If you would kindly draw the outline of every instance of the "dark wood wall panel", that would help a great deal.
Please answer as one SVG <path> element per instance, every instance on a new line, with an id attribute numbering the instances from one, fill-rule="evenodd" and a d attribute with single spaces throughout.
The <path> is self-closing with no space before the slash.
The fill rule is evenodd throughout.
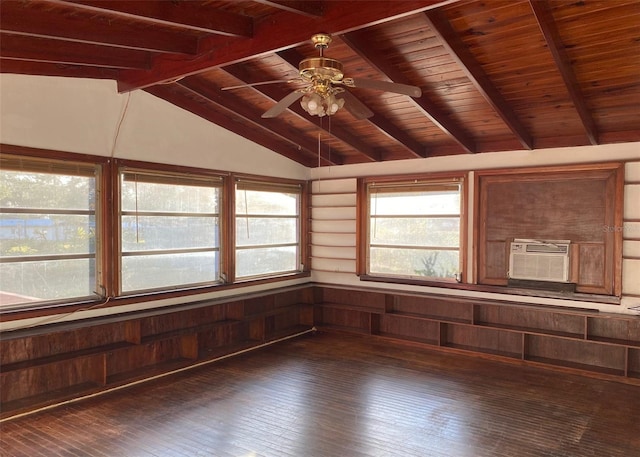
<path id="1" fill-rule="evenodd" d="M 632 343 L 640 348 L 640 317 L 634 320 L 625 318 L 616 318 L 612 317 L 604 318 L 590 317 L 587 322 L 588 328 L 588 335 L 590 339 L 598 341 L 617 343 L 623 341 Z"/>
<path id="2" fill-rule="evenodd" d="M 71 392 L 76 392 L 87 388 L 91 389 L 104 384 L 104 365 L 102 357 L 94 356 L 79 359 L 65 360 L 55 364 L 36 366 L 22 370 L 18 370 L 7 373 L 3 376 L 1 393 L 0 398 L 3 404 L 3 410 L 11 409 L 11 403 L 22 400 L 27 403 L 42 396 L 58 391 L 58 394 L 67 395 Z"/>
<path id="3" fill-rule="evenodd" d="M 48 357 L 70 352 L 77 352 L 96 347 L 116 347 L 121 344 L 125 346 L 127 342 L 137 343 L 137 323 L 131 322 L 119 322 L 117 323 L 93 326 L 88 328 L 77 328 L 72 330 L 53 332 L 46 335 L 36 335 L 29 339 L 9 339 L 3 342 L 0 354 L 0 363 L 4 365 Z"/>
<path id="4" fill-rule="evenodd" d="M 367 333 L 377 338 L 398 340 L 430 349 L 434 348 L 527 363 L 531 362 L 537 366 L 571 371 L 592 376 L 636 384 L 640 384 L 640 316 L 593 312 L 577 309 L 459 297 L 445 297 L 440 295 L 400 293 L 388 290 L 376 291 L 343 289 L 342 303 L 321 301 L 322 294 L 316 294 L 316 325 L 323 329 Z M 360 306 L 366 296 L 366 302 L 387 302 L 384 310 Z M 334 300 L 339 294 L 337 288 L 332 288 L 329 296 Z"/>
<path id="5" fill-rule="evenodd" d="M 623 167 L 619 162 L 589 166 L 478 172 L 477 223 L 479 249 L 477 261 L 478 280 L 479 284 L 498 285 L 508 285 L 509 244 L 515 238 L 542 240 L 569 240 L 573 246 L 571 250 L 571 281 L 576 283 L 576 292 L 613 295 L 619 293 L 620 274 L 615 262 L 615 253 L 621 244 L 620 236 L 605 227 L 621 226 L 622 208 Z"/>
<path id="6" fill-rule="evenodd" d="M 603 241 L 606 211 L 606 184 L 603 180 L 582 179 L 552 180 L 540 175 L 537 182 L 532 180 L 488 183 L 483 189 L 486 193 L 486 223 L 488 240 L 505 240 L 511 238 L 559 239 L 569 239 L 573 242 L 584 242 Z"/>
<path id="7" fill-rule="evenodd" d="M 287 336 L 311 330 L 314 316 L 313 310 L 314 288 L 302 286 L 243 296 L 233 301 L 207 301 L 88 320 L 5 332 L 0 343 L 1 364 L 0 369 L 1 417 L 7 417 L 31 409 L 95 392 L 191 366 L 197 362 L 210 360 Z"/>
<path id="8" fill-rule="evenodd" d="M 582 315 L 558 312 L 551 312 L 541 313 L 538 309 L 521 306 L 515 307 L 507 307 L 500 305 L 483 304 L 474 307 L 474 324 L 480 325 L 532 331 L 554 335 L 583 338 L 586 330 L 586 317 Z"/>
<path id="9" fill-rule="evenodd" d="M 226 346 L 235 345 L 248 339 L 248 328 L 246 324 L 242 322 L 238 322 L 231 324 L 217 326 L 207 331 L 198 332 L 198 349 L 201 357 L 206 357 L 215 351 Z"/>
<path id="10" fill-rule="evenodd" d="M 484 264 L 485 270 L 484 284 L 504 284 L 505 273 L 508 269 L 508 244 L 506 240 L 491 241 L 490 240 L 485 243 L 485 260 Z"/>
<path id="11" fill-rule="evenodd" d="M 107 354 L 107 377 L 111 376 L 131 372 L 171 361 L 176 361 L 183 358 L 180 341 L 178 338 L 167 340 L 163 340 L 155 342 L 143 344 L 127 350 L 125 358 L 118 350 Z"/>
<path id="12" fill-rule="evenodd" d="M 360 310 L 335 308 L 335 307 L 322 307 L 322 322 L 337 328 L 351 329 L 355 331 L 368 333 L 370 332 L 371 318 L 369 314 Z"/>
<path id="13" fill-rule="evenodd" d="M 385 315 L 381 317 L 379 332 L 383 336 L 400 337 L 412 341 L 416 341 L 434 345 L 439 344 L 439 323 L 433 321 L 412 319 L 408 317 L 400 315 Z"/>
<path id="14" fill-rule="evenodd" d="M 528 362 L 636 384 L 640 383 L 640 316 L 599 313 L 440 295 L 401 293 L 390 290 L 370 290 L 308 285 L 228 302 L 207 302 L 186 305 L 181 309 L 146 311 L 138 314 L 105 318 L 106 323 L 93 321 L 58 324 L 53 326 L 10 332 L 0 342 L 0 349 L 5 359 L 14 361 L 0 365 L 0 396 L 3 418 L 58 401 L 73 398 L 171 371 L 259 345 L 265 342 L 311 330 L 313 324 L 321 328 L 369 334 L 376 338 L 391 339 L 429 348 Z M 15 349 L 18 355 L 5 355 Z M 246 303 L 251 314 L 246 314 Z"/>
<path id="15" fill-rule="evenodd" d="M 208 323 L 224 320 L 226 318 L 224 307 L 210 307 L 170 313 L 144 319 L 141 323 L 141 333 L 143 340 L 146 336 L 170 332 L 179 329 L 195 327 Z"/>
<path id="16" fill-rule="evenodd" d="M 625 348 L 620 346 L 597 344 L 563 338 L 545 337 L 538 335 L 528 335 L 526 340 L 525 357 L 529 360 L 602 372 L 606 374 L 625 375 L 626 354 Z"/>
<path id="17" fill-rule="evenodd" d="M 594 287 L 597 291 L 605 287 L 606 254 L 605 245 L 603 241 L 596 243 L 581 243 L 579 247 L 579 252 L 577 260 L 579 273 L 578 280 L 578 284 L 584 285 L 583 290 L 589 286 Z"/>
<path id="18" fill-rule="evenodd" d="M 467 303 L 462 303 L 455 299 L 448 299 L 437 297 L 430 297 L 426 301 L 424 297 L 404 295 L 398 295 L 393 298 L 393 304 L 387 312 L 412 315 L 417 315 L 454 322 L 459 322 L 472 323 L 472 310 Z"/>
<path id="19" fill-rule="evenodd" d="M 274 297 L 262 297 L 244 300 L 244 307 L 246 315 L 250 315 L 259 314 L 264 312 L 268 312 L 273 310 L 275 306 L 275 302 Z"/>
<path id="20" fill-rule="evenodd" d="M 327 303 L 346 304 L 366 308 L 371 308 L 383 310 L 385 309 L 385 299 L 384 295 L 359 291 L 353 294 L 350 290 L 331 288 L 325 288 L 322 292 L 323 296 L 322 301 Z"/>
<path id="21" fill-rule="evenodd" d="M 441 345 L 448 347 L 467 350 L 471 348 L 478 352 L 491 354 L 518 359 L 522 358 L 522 335 L 514 332 L 506 332 L 491 328 L 483 328 L 465 325 L 447 324 L 443 328 Z"/>
<path id="22" fill-rule="evenodd" d="M 636 378 L 640 378 L 640 349 L 629 349 L 629 353 L 628 376 Z"/>

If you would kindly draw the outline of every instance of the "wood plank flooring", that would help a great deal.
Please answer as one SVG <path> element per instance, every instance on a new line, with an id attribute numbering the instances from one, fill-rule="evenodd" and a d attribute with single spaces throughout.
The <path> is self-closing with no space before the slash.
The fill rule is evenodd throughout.
<path id="1" fill-rule="evenodd" d="M 162 379 L 0 423 L 0 456 L 174 457 L 178 456 L 253 457 L 474 457 L 492 456 L 534 457 L 640 457 L 640 387 L 406 346 L 364 336 L 318 332 Z"/>

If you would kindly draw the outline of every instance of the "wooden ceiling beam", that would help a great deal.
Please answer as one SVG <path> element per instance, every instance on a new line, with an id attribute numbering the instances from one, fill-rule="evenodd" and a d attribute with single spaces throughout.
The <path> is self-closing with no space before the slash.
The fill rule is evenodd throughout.
<path id="1" fill-rule="evenodd" d="M 523 147 L 529 150 L 533 149 L 533 139 L 519 120 L 510 106 L 494 85 L 461 39 L 459 35 L 450 24 L 445 14 L 440 10 L 431 10 L 424 13 L 429 26 L 435 33 L 446 50 L 461 68 L 468 78 L 509 128 Z"/>
<path id="2" fill-rule="evenodd" d="M 375 112 L 373 116 L 366 119 L 371 125 L 384 135 L 396 142 L 415 158 L 424 158 L 428 156 L 428 149 L 410 136 L 404 131 L 393 124 L 386 118 Z"/>
<path id="3" fill-rule="evenodd" d="M 184 1 L 142 1 L 120 0 L 47 0 L 53 3 L 73 6 L 79 9 L 105 14 L 109 14 L 154 24 L 183 28 L 202 32 L 234 37 L 251 37 L 253 33 L 253 21 L 250 17 L 205 7 L 200 2 Z"/>
<path id="4" fill-rule="evenodd" d="M 530 5 L 548 48 L 562 77 L 572 102 L 580 118 L 585 130 L 585 132 L 591 144 L 596 145 L 599 141 L 597 128 L 589 109 L 586 105 L 585 100 L 574 72 L 571 66 L 571 61 L 565 50 L 550 8 L 546 1 L 542 0 L 529 0 Z"/>
<path id="5" fill-rule="evenodd" d="M 145 51 L 108 47 L 84 43 L 66 42 L 62 47 L 60 41 L 33 37 L 28 37 L 6 33 L 0 33 L 0 56 L 5 59 L 53 63 L 69 65 L 81 65 L 123 69 L 147 69 L 151 67 L 151 54 Z"/>
<path id="6" fill-rule="evenodd" d="M 298 149 L 298 155 L 305 155 L 312 158 L 317 158 L 318 154 L 318 149 L 316 141 L 311 141 L 304 137 L 294 130 L 272 119 L 262 119 L 259 113 L 252 109 L 245 103 L 228 92 L 224 92 L 218 87 L 207 80 L 202 79 L 197 76 L 193 76 L 177 81 L 178 85 L 204 98 L 208 101 L 215 105 L 216 109 L 222 108 L 232 112 L 259 130 L 266 130 L 281 141 L 289 143 Z M 327 164 L 336 165 L 344 163 L 339 158 L 334 156 L 331 160 L 328 156 L 323 158 Z"/>
<path id="7" fill-rule="evenodd" d="M 149 71 L 123 71 L 118 82 L 118 88 L 121 93 L 176 79 L 181 77 L 198 73 L 213 68 L 243 61 L 253 57 L 271 53 L 299 45 L 308 40 L 313 33 L 323 32 L 333 34 L 340 34 L 396 19 L 454 2 L 459 0 L 416 0 L 380 1 L 363 6 L 362 1 L 324 1 L 324 13 L 322 17 L 308 17 L 294 14 L 284 11 L 271 15 L 255 23 L 252 40 L 230 40 L 223 37 L 209 37 L 201 40 L 199 58 L 168 58 L 160 57 L 154 60 L 154 68 Z"/>
<path id="8" fill-rule="evenodd" d="M 9 60 L 0 58 L 0 73 L 7 73 L 29 75 L 49 76 L 72 77 L 99 79 L 116 79 L 117 75 L 117 70 L 112 70 L 98 67 L 69 65 L 53 63 L 15 60 Z"/>
<path id="9" fill-rule="evenodd" d="M 198 42 L 196 38 L 187 36 L 183 34 L 155 30 L 150 28 L 142 29 L 116 21 L 109 22 L 100 19 L 92 20 L 79 19 L 69 14 L 59 14 L 53 18 L 51 13 L 42 9 L 30 7 L 24 3 L 12 1 L 3 3 L 0 18 L 0 30 L 26 36 L 31 36 L 43 38 L 52 38 L 88 44 L 96 44 L 157 52 L 192 54 L 197 52 Z"/>
<path id="10" fill-rule="evenodd" d="M 384 57 L 371 49 L 364 34 L 357 32 L 352 32 L 341 36 L 342 40 L 356 53 L 368 63 L 372 67 L 390 81 L 403 84 L 414 85 L 397 68 L 386 61 Z M 423 96 L 418 99 L 412 97 L 408 97 L 411 102 L 427 116 L 431 122 L 438 127 L 467 152 L 472 153 L 476 153 L 476 147 L 472 138 L 457 125 L 446 115 L 436 108 L 434 103 L 429 102 L 423 90 Z"/>
<path id="11" fill-rule="evenodd" d="M 317 160 L 301 156 L 297 148 L 289 143 L 285 143 L 262 130 L 254 129 L 247 129 L 240 116 L 235 115 L 224 110 L 211 109 L 212 102 L 203 103 L 204 98 L 191 92 L 193 97 L 200 97 L 197 100 L 185 94 L 192 91 L 175 84 L 158 85 L 144 89 L 149 93 L 213 123 L 242 137 L 257 144 L 284 156 L 305 166 L 310 167 L 317 165 Z"/>
<path id="12" fill-rule="evenodd" d="M 324 9 L 323 1 L 307 0 L 253 0 L 257 3 L 263 4 L 287 11 L 293 13 L 300 14 L 312 17 L 318 17 L 323 15 Z"/>

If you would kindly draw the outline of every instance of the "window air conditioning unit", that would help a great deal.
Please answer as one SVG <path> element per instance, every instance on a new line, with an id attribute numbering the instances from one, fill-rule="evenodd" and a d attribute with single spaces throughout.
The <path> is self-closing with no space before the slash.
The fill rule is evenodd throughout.
<path id="1" fill-rule="evenodd" d="M 554 241 L 515 239 L 510 245 L 509 268 L 509 278 L 516 279 L 557 282 L 569 282 L 569 261 L 570 241 L 566 240 Z"/>

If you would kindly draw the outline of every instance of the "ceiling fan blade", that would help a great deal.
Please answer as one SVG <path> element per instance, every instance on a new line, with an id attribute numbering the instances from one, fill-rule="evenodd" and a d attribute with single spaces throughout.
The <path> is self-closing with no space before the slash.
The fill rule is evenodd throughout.
<path id="1" fill-rule="evenodd" d="M 353 87 L 378 90 L 406 95 L 417 98 L 422 96 L 422 92 L 419 87 L 415 86 L 397 83 L 383 81 L 366 79 L 352 79 L 348 82 L 353 82 L 352 88 Z"/>
<path id="2" fill-rule="evenodd" d="M 234 86 L 222 87 L 221 90 L 230 90 L 234 89 L 250 87 L 262 85 L 278 83 L 288 83 L 299 80 L 297 79 L 284 79 L 280 80 L 276 80 L 264 81 L 239 85 Z"/>
<path id="3" fill-rule="evenodd" d="M 289 94 L 282 99 L 275 105 L 261 116 L 263 118 L 273 118 L 277 116 L 287 109 L 292 104 L 303 96 L 303 93 L 299 91 L 294 91 Z"/>
<path id="4" fill-rule="evenodd" d="M 339 98 L 343 98 L 345 101 L 344 108 L 348 111 L 357 119 L 364 119 L 372 117 L 375 114 L 356 97 L 348 91 L 345 91 L 336 96 Z"/>

